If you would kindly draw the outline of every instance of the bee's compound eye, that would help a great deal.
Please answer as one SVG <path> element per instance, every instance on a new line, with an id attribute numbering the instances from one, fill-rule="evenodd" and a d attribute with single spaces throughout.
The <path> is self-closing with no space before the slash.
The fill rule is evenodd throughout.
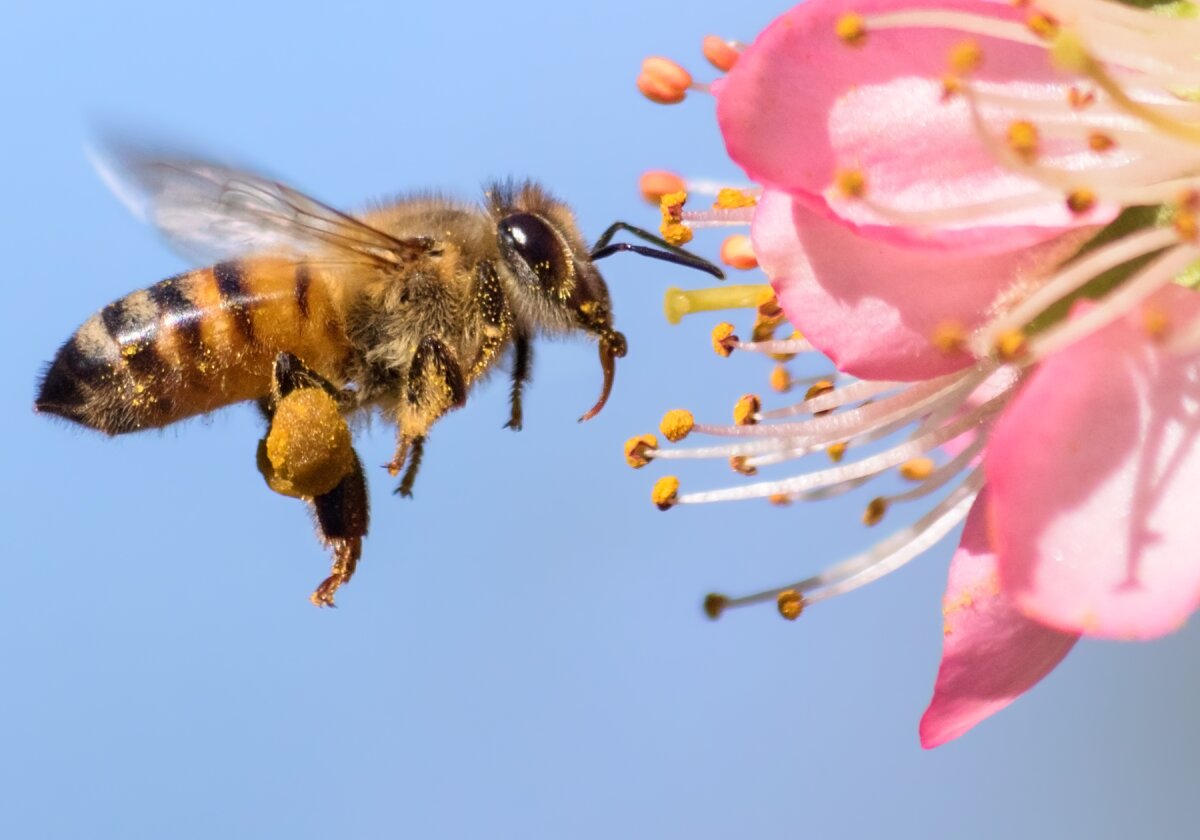
<path id="1" fill-rule="evenodd" d="M 563 276 L 566 258 L 561 241 L 547 223 L 535 214 L 519 213 L 505 217 L 498 225 L 499 241 L 507 261 L 526 282 L 535 283 L 547 290 L 554 289 Z"/>

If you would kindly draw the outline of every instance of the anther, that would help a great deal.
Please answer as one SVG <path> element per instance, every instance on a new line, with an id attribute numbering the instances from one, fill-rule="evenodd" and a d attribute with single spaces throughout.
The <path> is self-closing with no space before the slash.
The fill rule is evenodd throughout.
<path id="1" fill-rule="evenodd" d="M 982 62 L 983 56 L 982 50 L 977 41 L 968 40 L 957 44 L 951 48 L 949 56 L 949 65 L 952 73 L 958 76 L 968 75 L 978 69 Z"/>
<path id="2" fill-rule="evenodd" d="M 949 319 L 937 324 L 931 337 L 932 345 L 943 353 L 948 355 L 960 352 L 964 349 L 967 339 L 967 330 L 961 322 L 953 319 Z"/>
<path id="3" fill-rule="evenodd" d="M 712 620 L 718 619 L 722 614 L 728 605 L 729 600 L 726 596 L 715 593 L 710 593 L 705 598 L 703 606 L 704 611 L 707 617 Z"/>
<path id="4" fill-rule="evenodd" d="M 904 479 L 912 481 L 923 481 L 931 475 L 935 467 L 935 462 L 930 457 L 918 457 L 905 462 L 899 466 L 898 472 Z"/>
<path id="5" fill-rule="evenodd" d="M 1066 201 L 1066 205 L 1071 212 L 1078 215 L 1084 214 L 1093 208 L 1098 198 L 1092 189 L 1085 187 L 1081 187 L 1073 190 L 1067 195 Z"/>
<path id="6" fill-rule="evenodd" d="M 651 204 L 659 204 L 663 196 L 683 192 L 686 196 L 685 183 L 682 177 L 672 172 L 664 170 L 651 170 L 644 173 L 639 177 L 638 184 L 639 193 Z"/>
<path id="7" fill-rule="evenodd" d="M 758 263 L 749 237 L 744 234 L 735 234 L 726 238 L 720 248 L 720 260 L 725 264 L 733 268 L 741 270 L 749 270 L 757 267 Z"/>
<path id="8" fill-rule="evenodd" d="M 679 442 L 688 436 L 695 426 L 694 418 L 691 412 L 684 409 L 677 409 L 666 412 L 660 424 L 660 431 L 671 443 Z"/>
<path id="9" fill-rule="evenodd" d="M 637 79 L 637 85 L 642 94 L 652 101 L 659 104 L 676 104 L 683 101 L 689 88 L 692 84 L 692 77 L 681 65 L 669 59 L 655 56 L 646 58 L 643 62 L 641 72 Z"/>
<path id="10" fill-rule="evenodd" d="M 662 216 L 661 232 L 663 236 L 669 243 L 677 246 L 685 244 L 693 238 L 693 232 L 682 220 L 683 207 L 687 199 L 687 192 L 682 190 L 663 195 L 660 199 L 660 208 Z"/>
<path id="11" fill-rule="evenodd" d="M 1105 152 L 1113 149 L 1116 145 L 1116 141 L 1109 135 L 1099 131 L 1095 131 L 1088 134 L 1088 145 L 1091 150 L 1097 152 Z"/>
<path id="12" fill-rule="evenodd" d="M 862 516 L 862 521 L 865 526 L 870 527 L 879 523 L 883 518 L 887 510 L 888 504 L 885 498 L 880 497 L 876 497 L 869 502 Z"/>
<path id="13" fill-rule="evenodd" d="M 1003 360 L 1012 360 L 1016 358 L 1024 351 L 1026 344 L 1026 337 L 1023 331 L 1016 329 L 1012 329 L 1002 332 L 996 339 L 996 351 Z"/>
<path id="14" fill-rule="evenodd" d="M 843 459 L 848 447 L 848 442 L 838 442 L 829 445 L 826 449 L 826 453 L 832 462 L 838 463 Z"/>
<path id="15" fill-rule="evenodd" d="M 734 350 L 739 339 L 734 333 L 734 326 L 727 322 L 721 322 L 714 327 L 711 334 L 711 341 L 714 352 L 723 357 L 728 357 Z"/>
<path id="16" fill-rule="evenodd" d="M 846 13 L 839 17 L 835 24 L 835 35 L 850 47 L 860 47 L 865 43 L 867 34 L 866 22 L 862 15 L 855 13 Z"/>
<path id="17" fill-rule="evenodd" d="M 756 206 L 757 202 L 757 197 L 739 189 L 726 187 L 719 189 L 716 199 L 713 205 L 714 209 L 736 209 Z"/>
<path id="18" fill-rule="evenodd" d="M 761 410 L 761 402 L 758 396 L 750 393 L 739 398 L 733 410 L 734 423 L 739 426 L 754 425 L 758 423 L 758 416 Z"/>
<path id="19" fill-rule="evenodd" d="M 1147 304 L 1141 308 L 1141 324 L 1143 332 L 1153 341 L 1160 342 L 1166 338 L 1170 329 L 1170 317 L 1163 309 L 1157 306 Z"/>
<path id="20" fill-rule="evenodd" d="M 729 463 L 732 470 L 744 476 L 752 476 L 757 475 L 758 469 L 748 463 L 748 456 L 742 455 L 735 455 L 730 457 Z"/>
<path id="21" fill-rule="evenodd" d="M 810 400 L 833 391 L 835 387 L 832 381 L 823 379 L 816 382 L 807 389 L 804 400 Z M 827 413 L 829 412 L 817 412 L 817 414 Z"/>
<path id="22" fill-rule="evenodd" d="M 1059 26 L 1057 21 L 1048 15 L 1038 12 L 1034 12 L 1027 17 L 1026 21 L 1026 25 L 1029 30 L 1039 37 L 1045 40 L 1051 40 L 1055 38 L 1059 31 Z"/>
<path id="23" fill-rule="evenodd" d="M 777 597 L 777 608 L 781 616 L 790 621 L 794 621 L 802 614 L 805 604 L 803 596 L 796 589 L 788 589 L 779 593 Z"/>
<path id="24" fill-rule="evenodd" d="M 636 469 L 646 466 L 653 457 L 650 453 L 658 448 L 657 439 L 652 435 L 647 434 L 629 438 L 624 445 L 624 452 L 626 463 L 631 467 Z"/>
<path id="25" fill-rule="evenodd" d="M 1096 100 L 1095 92 L 1091 90 L 1084 91 L 1075 86 L 1071 86 L 1067 93 L 1068 103 L 1071 108 L 1077 110 L 1081 110 L 1094 104 Z"/>
<path id="26" fill-rule="evenodd" d="M 867 184 L 865 175 L 861 170 L 849 169 L 836 172 L 834 178 L 834 185 L 836 189 L 844 198 L 861 198 L 866 194 Z"/>
<path id="27" fill-rule="evenodd" d="M 678 478 L 671 476 L 666 476 L 659 479 L 652 488 L 652 500 L 659 510 L 665 511 L 674 505 L 677 499 L 680 485 Z"/>
<path id="28" fill-rule="evenodd" d="M 702 42 L 702 51 L 704 56 L 714 67 L 723 72 L 729 72 L 735 64 L 740 54 L 737 48 L 730 42 L 715 35 L 707 35 Z"/>
<path id="29" fill-rule="evenodd" d="M 1180 207 L 1173 213 L 1172 223 L 1175 230 L 1181 240 L 1192 242 L 1200 241 L 1200 224 L 1196 212 Z"/>
<path id="30" fill-rule="evenodd" d="M 785 393 L 791 388 L 791 377 L 787 368 L 781 364 L 777 364 L 773 369 L 770 375 L 769 383 L 771 388 L 778 393 Z"/>
<path id="31" fill-rule="evenodd" d="M 781 507 L 790 505 L 792 503 L 792 499 L 790 495 L 782 493 L 777 493 L 767 497 L 768 502 L 773 505 Z"/>
<path id="32" fill-rule="evenodd" d="M 1021 159 L 1029 164 L 1037 157 L 1039 141 L 1037 127 L 1029 121 L 1019 120 L 1009 124 L 1006 137 L 1010 150 Z"/>

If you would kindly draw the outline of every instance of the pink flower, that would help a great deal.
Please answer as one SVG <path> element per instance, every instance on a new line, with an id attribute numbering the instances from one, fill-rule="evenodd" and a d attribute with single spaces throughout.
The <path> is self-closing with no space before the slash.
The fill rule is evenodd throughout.
<path id="1" fill-rule="evenodd" d="M 1200 274 L 1200 106 L 1179 92 L 1200 90 L 1200 25 L 1095 0 L 1045 0 L 1032 9 L 985 1 L 810 0 L 782 16 L 742 51 L 729 75 L 715 84 L 719 121 L 731 156 L 762 189 L 751 227 L 754 250 L 782 309 L 804 339 L 746 342 L 723 336 L 718 346 L 787 354 L 817 348 L 857 381 L 814 388 L 794 407 L 746 413 L 735 427 L 695 426 L 736 440 L 724 448 L 648 450 L 653 458 L 723 455 L 742 473 L 825 451 L 835 464 L 800 475 L 701 493 L 668 494 L 673 505 L 744 498 L 815 499 L 851 490 L 896 468 L 916 486 L 872 499 L 863 518 L 871 526 L 896 505 L 943 494 L 919 519 L 866 552 L 794 584 L 741 598 L 709 597 L 710 616 L 736 605 L 774 599 L 790 619 L 804 607 L 857 588 L 901 566 L 967 520 L 944 598 L 945 642 L 934 697 L 920 725 L 927 748 L 955 738 L 1029 689 L 1063 658 L 1080 635 L 1148 639 L 1177 629 L 1200 604 L 1200 519 L 1190 514 L 1200 480 L 1200 300 L 1191 289 Z M 871 443 L 906 431 L 907 438 L 882 448 Z M 718 220 L 718 211 L 689 216 L 699 224 Z M 868 453 L 843 463 L 847 448 Z"/>

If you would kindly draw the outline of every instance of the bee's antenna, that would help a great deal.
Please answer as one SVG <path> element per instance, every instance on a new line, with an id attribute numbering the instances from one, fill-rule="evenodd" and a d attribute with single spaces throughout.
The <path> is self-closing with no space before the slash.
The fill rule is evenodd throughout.
<path id="1" fill-rule="evenodd" d="M 590 254 L 590 259 L 594 261 L 605 258 L 621 251 L 630 251 L 646 256 L 706 272 L 721 280 L 725 279 L 724 273 L 717 265 L 684 250 L 645 230 L 617 220 L 597 240 Z M 622 229 L 665 250 L 661 250 L 628 243 L 609 243 L 614 235 Z"/>

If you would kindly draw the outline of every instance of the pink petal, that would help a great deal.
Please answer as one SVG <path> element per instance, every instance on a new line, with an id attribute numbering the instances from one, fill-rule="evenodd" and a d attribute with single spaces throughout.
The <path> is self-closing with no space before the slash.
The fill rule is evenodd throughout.
<path id="1" fill-rule="evenodd" d="M 752 227 L 753 249 L 790 321 L 843 372 L 864 378 L 912 381 L 948 373 L 970 364 L 974 360 L 964 352 L 948 353 L 931 342 L 937 328 L 951 322 L 969 331 L 986 320 L 996 299 L 1024 276 L 1033 275 L 1075 251 L 1084 234 L 1074 234 L 1038 247 L 980 258 L 976 255 L 908 248 L 858 237 L 854 232 L 781 193 L 768 191 L 760 199 Z"/>
<path id="2" fill-rule="evenodd" d="M 922 747 L 931 748 L 955 739 L 1023 694 L 1050 672 L 1070 650 L 1079 636 L 1056 631 L 1022 616 L 1000 588 L 996 558 L 989 547 L 986 532 L 987 490 L 979 496 L 968 517 L 961 542 L 951 564 L 942 610 L 945 616 L 943 654 L 931 702 L 922 718 L 919 729 Z"/>
<path id="3" fill-rule="evenodd" d="M 835 21 L 845 12 L 882 13 L 897 5 L 891 0 L 816 0 L 793 7 L 760 35 L 717 88 L 718 118 L 729 154 L 758 183 L 790 193 L 813 210 L 835 216 L 871 238 L 934 248 L 954 247 L 984 253 L 1007 251 L 1050 238 L 1066 228 L 1109 221 L 1118 208 L 1098 205 L 1085 216 L 1072 215 L 1059 194 L 998 163 L 974 130 L 966 101 L 960 96 L 943 102 L 942 82 L 950 48 L 970 38 L 984 49 L 983 65 L 971 79 L 983 89 L 1009 97 L 1050 100 L 1058 119 L 1077 119 L 1065 105 L 1070 81 L 1052 69 L 1045 49 L 941 28 L 903 28 L 869 31 L 865 45 L 852 49 L 835 36 Z M 1042 137 L 1040 161 L 1075 171 L 1127 160 L 1125 150 L 1108 151 L 1105 158 L 1087 148 L 1082 129 L 1076 137 Z M 853 168 L 865 172 L 870 201 L 898 211 L 942 211 L 936 224 L 900 224 L 858 200 L 845 198 L 831 187 L 836 171 Z M 1027 12 L 1008 3 L 979 0 L 915 0 L 902 4 L 906 10 L 961 10 L 996 21 L 1020 22 Z M 983 116 L 992 133 L 1002 137 L 1011 121 L 1030 118 L 1026 108 L 985 103 Z M 1022 207 L 994 208 L 979 218 L 961 212 L 962 207 L 1032 195 Z"/>
<path id="4" fill-rule="evenodd" d="M 1033 618 L 1065 630 L 1116 638 L 1151 638 L 1176 630 L 1200 603 L 1200 373 L 1200 355 L 1177 354 L 1150 340 L 1141 328 L 1138 313 L 1104 328 L 1043 362 L 996 423 L 985 461 L 992 492 L 992 533 L 1000 557 L 1003 585 L 1020 608 Z M 1200 295 L 1171 285 L 1148 304 L 1177 324 L 1200 317 Z"/>

